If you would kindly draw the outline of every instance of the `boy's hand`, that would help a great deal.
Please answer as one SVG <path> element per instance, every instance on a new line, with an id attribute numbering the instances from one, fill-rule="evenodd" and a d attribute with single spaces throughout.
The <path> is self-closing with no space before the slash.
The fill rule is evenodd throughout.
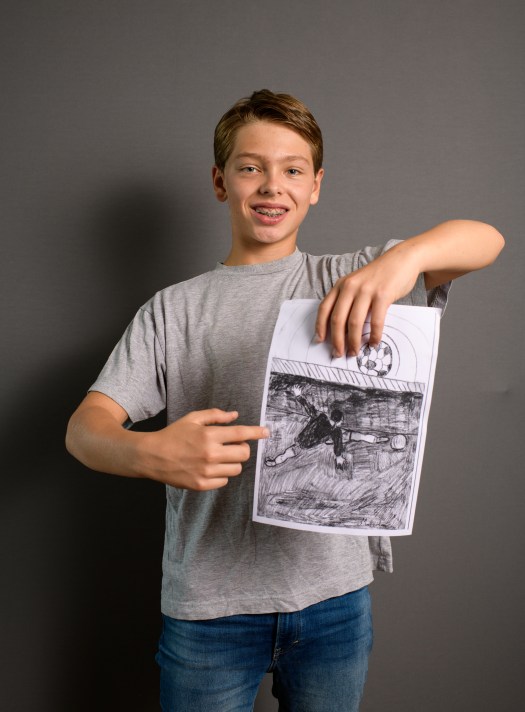
<path id="1" fill-rule="evenodd" d="M 250 448 L 246 440 L 258 440 L 269 436 L 269 429 L 259 426 L 228 425 L 238 417 L 238 413 L 234 411 L 227 412 L 219 409 L 207 409 L 190 413 L 159 431 L 144 434 L 141 450 L 141 460 L 148 477 L 179 488 L 202 491 L 224 487 L 228 482 L 230 477 L 238 476 L 242 470 L 242 464 L 250 458 Z"/>
<path id="2" fill-rule="evenodd" d="M 369 264 L 350 274 L 339 279 L 320 304 L 316 322 L 316 338 L 319 343 L 325 340 L 329 325 L 331 330 L 331 338 L 334 357 L 344 356 L 347 350 L 350 356 L 356 356 L 361 346 L 363 328 L 367 315 L 371 314 L 369 343 L 373 346 L 377 345 L 381 338 L 387 309 L 394 302 L 407 294 L 413 287 L 420 271 L 417 262 L 409 250 L 404 250 L 403 243 L 399 243 Z"/>

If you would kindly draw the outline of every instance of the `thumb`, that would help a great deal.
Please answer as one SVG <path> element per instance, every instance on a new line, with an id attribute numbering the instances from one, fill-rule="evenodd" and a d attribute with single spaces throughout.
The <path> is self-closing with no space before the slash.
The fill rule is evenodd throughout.
<path id="1" fill-rule="evenodd" d="M 224 424 L 230 423 L 238 417 L 238 411 L 225 411 L 218 408 L 209 409 L 194 411 L 186 416 L 190 420 L 194 423 L 201 425 Z"/>

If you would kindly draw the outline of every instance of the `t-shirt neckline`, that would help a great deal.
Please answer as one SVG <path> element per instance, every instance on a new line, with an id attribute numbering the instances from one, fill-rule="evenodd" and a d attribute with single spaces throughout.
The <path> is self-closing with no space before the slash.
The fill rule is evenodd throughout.
<path id="1" fill-rule="evenodd" d="M 238 275 L 265 274 L 282 271 L 293 267 L 301 261 L 302 257 L 302 253 L 297 247 L 292 254 L 280 259 L 268 262 L 244 265 L 229 266 L 217 261 L 215 270 L 219 271 L 224 274 Z"/>

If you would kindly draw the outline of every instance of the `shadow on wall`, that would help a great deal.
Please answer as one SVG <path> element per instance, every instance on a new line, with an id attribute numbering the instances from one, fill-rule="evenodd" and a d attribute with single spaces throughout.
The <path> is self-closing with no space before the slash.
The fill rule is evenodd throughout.
<path id="1" fill-rule="evenodd" d="M 96 200 L 89 211 L 85 239 L 98 287 L 101 282 L 106 291 L 110 306 L 115 302 L 130 314 L 158 290 L 168 285 L 188 278 L 192 263 L 197 263 L 196 256 L 200 254 L 199 245 L 199 236 L 203 232 L 195 218 L 196 211 L 191 200 L 184 199 L 177 187 L 158 186 L 135 182 L 118 186 L 107 192 L 102 200 Z"/>
<path id="2" fill-rule="evenodd" d="M 140 480 L 126 480 L 89 471 L 68 455 L 63 444 L 67 421 L 134 312 L 158 288 L 187 277 L 187 245 L 180 251 L 172 236 L 187 226 L 189 207 L 176 205 L 166 191 L 135 184 L 122 186 L 88 208 L 85 219 L 79 219 L 86 230 L 72 249 L 84 251 L 72 259 L 78 274 L 58 267 L 51 279 L 64 281 L 62 292 L 67 294 L 75 280 L 81 284 L 83 307 L 93 320 L 79 325 L 78 296 L 64 307 L 63 344 L 34 343 L 30 372 L 22 390 L 3 404 L 9 418 L 1 430 L 4 475 L 1 520 L 6 529 L 1 544 L 9 572 L 0 594 L 7 624 L 2 646 L 9 656 L 9 678 L 2 681 L 2 696 L 17 701 L 18 709 L 33 709 L 42 712 L 98 712 L 158 710 L 158 675 L 154 657 L 160 629 L 159 605 L 165 500 L 164 487 Z M 163 414 L 139 427 L 147 429 L 163 427 Z M 59 349 L 63 356 L 59 362 L 53 355 Z M 194 241 L 190 250 L 199 251 Z"/>

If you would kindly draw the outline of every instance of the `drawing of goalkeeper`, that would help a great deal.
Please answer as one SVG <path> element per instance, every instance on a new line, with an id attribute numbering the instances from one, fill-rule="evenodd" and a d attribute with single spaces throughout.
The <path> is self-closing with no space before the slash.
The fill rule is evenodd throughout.
<path id="1" fill-rule="evenodd" d="M 265 458 L 265 465 L 271 467 L 282 464 L 287 460 L 298 455 L 301 449 L 310 449 L 322 443 L 333 444 L 335 459 L 335 466 L 337 470 L 344 470 L 345 460 L 343 454 L 344 443 L 343 438 L 343 430 L 340 424 L 343 418 L 343 412 L 336 407 L 332 408 L 329 415 L 322 411 L 318 411 L 303 395 L 303 387 L 299 385 L 292 385 L 292 392 L 298 402 L 302 405 L 309 417 L 309 421 L 297 436 L 294 443 L 283 452 L 273 459 Z M 350 431 L 349 441 L 365 441 L 370 443 L 385 442 L 388 438 Z"/>

